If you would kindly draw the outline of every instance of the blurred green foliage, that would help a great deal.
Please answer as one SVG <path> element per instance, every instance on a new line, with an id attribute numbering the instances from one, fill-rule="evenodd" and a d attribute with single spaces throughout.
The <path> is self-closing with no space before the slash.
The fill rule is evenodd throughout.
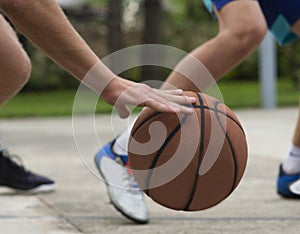
<path id="1" fill-rule="evenodd" d="M 0 118 L 14 117 L 51 116 L 61 116 L 72 115 L 72 112 L 76 90 L 62 90 L 56 91 L 28 92 L 22 93 L 18 95 L 5 105 L 1 107 Z M 225 81 L 221 81 L 218 85 L 222 95 L 220 98 L 218 91 L 212 89 L 208 94 L 222 100 L 231 108 L 260 108 L 260 90 L 259 83 L 253 80 L 248 81 L 233 81 L 229 82 Z M 287 79 L 280 79 L 278 83 L 278 106 L 295 106 L 298 102 L 299 92 L 291 90 L 290 83 Z M 113 111 L 111 106 L 99 98 L 95 112 L 96 114 L 105 113 L 110 113 Z M 88 105 L 89 108 L 91 103 L 88 98 L 83 100 L 81 104 L 80 114 L 90 114 L 90 108 L 85 109 L 85 101 Z M 140 108 L 135 108 L 134 111 L 140 111 Z"/>
<path id="2" fill-rule="evenodd" d="M 213 20 L 204 8 L 201 0 L 191 0 L 187 1 L 177 0 L 165 0 L 163 6 L 164 15 L 161 24 L 162 29 L 161 44 L 165 44 L 179 48 L 186 51 L 190 51 L 215 35 L 218 30 L 217 22 Z M 101 58 L 108 54 L 106 43 L 107 27 L 106 23 L 107 7 L 107 0 L 87 0 L 83 6 L 73 9 L 64 9 L 71 22 L 92 48 Z M 38 50 L 27 41 L 25 47 L 31 57 L 33 70 L 30 82 L 25 86 L 24 91 L 41 90 L 68 89 L 75 89 L 78 85 L 78 81 L 70 78 L 71 76 L 60 68 L 47 58 Z M 290 81 L 290 90 L 299 90 L 300 60 L 300 53 L 295 53 L 295 51 L 300 51 L 300 42 L 295 42 L 284 47 L 278 47 L 279 79 L 286 79 Z M 137 5 L 142 3 L 142 0 L 123 0 L 124 15 L 126 13 L 122 26 L 124 33 L 124 42 L 125 46 L 129 46 L 142 43 L 141 38 L 143 27 L 143 21 L 141 7 L 137 9 L 133 7 L 133 2 Z M 244 62 L 224 77 L 226 81 L 249 80 L 258 80 L 258 70 L 257 53 L 255 52 Z M 139 67 L 136 69 L 132 69 L 124 74 L 125 77 L 137 81 L 141 80 Z M 164 69 L 163 76 L 163 80 L 168 75 L 169 71 Z"/>

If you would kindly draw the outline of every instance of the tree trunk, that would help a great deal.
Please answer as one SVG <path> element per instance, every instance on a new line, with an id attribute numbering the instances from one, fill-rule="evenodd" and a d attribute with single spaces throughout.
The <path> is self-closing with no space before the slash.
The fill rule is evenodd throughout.
<path id="1" fill-rule="evenodd" d="M 162 14 L 162 10 L 161 1 L 159 0 L 144 0 L 143 4 L 144 16 L 143 42 L 143 44 L 159 44 L 161 41 L 161 34 Z M 161 69 L 160 67 L 148 66 L 143 66 L 142 69 L 142 81 L 153 80 L 159 80 L 163 79 Z M 144 53 L 143 53 L 143 58 L 148 55 Z"/>
<path id="2" fill-rule="evenodd" d="M 114 52 L 124 47 L 123 40 L 123 34 L 121 25 L 122 19 L 122 10 L 123 12 L 122 4 L 122 0 L 107 0 L 108 8 L 107 22 L 108 32 L 108 36 L 107 41 L 108 49 L 110 53 Z"/>
<path id="3" fill-rule="evenodd" d="M 186 10 L 186 17 L 189 19 L 193 19 L 195 12 L 195 7 L 194 0 L 186 0 L 186 6 L 185 4 Z"/>

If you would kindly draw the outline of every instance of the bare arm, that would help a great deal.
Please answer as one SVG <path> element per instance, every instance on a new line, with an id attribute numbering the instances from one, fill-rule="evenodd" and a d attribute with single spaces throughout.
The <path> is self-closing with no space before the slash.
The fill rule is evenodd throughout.
<path id="1" fill-rule="evenodd" d="M 139 84 L 122 79 L 111 72 L 100 60 L 80 36 L 72 26 L 55 0 L 0 0 L 0 9 L 16 26 L 19 30 L 52 59 L 78 79 L 82 80 L 89 72 L 93 67 L 96 72 L 92 72 L 93 76 L 89 77 L 87 85 L 103 97 L 104 100 L 113 105 L 117 102 L 122 104 L 118 107 L 124 116 L 128 115 L 128 109 L 125 104 L 130 104 L 144 106 L 148 106 L 159 111 L 174 112 L 181 112 L 191 113 L 190 109 L 179 104 L 186 104 L 195 101 L 194 99 L 189 99 L 181 96 L 182 92 L 167 93 L 163 91 L 155 90 L 145 85 Z M 130 92 L 124 92 L 130 89 Z M 132 89 L 133 85 L 136 88 Z"/>
<path id="2" fill-rule="evenodd" d="M 55 0 L 0 0 L 0 7 L 8 18 L 15 24 L 17 28 L 52 59 L 57 63 L 67 70 L 78 79 L 83 78 L 90 68 L 96 64 L 99 60 L 92 50 L 87 45 L 71 25 Z"/>

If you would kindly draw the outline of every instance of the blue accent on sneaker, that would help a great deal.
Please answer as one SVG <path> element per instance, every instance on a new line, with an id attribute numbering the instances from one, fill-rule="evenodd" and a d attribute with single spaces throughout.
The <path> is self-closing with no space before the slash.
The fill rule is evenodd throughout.
<path id="1" fill-rule="evenodd" d="M 112 159 L 113 160 L 117 160 L 115 159 L 120 158 L 124 164 L 125 166 L 128 162 L 128 155 L 120 155 L 115 153 L 112 148 L 116 141 L 116 139 L 112 140 L 114 141 L 108 143 L 101 148 L 96 155 L 95 159 L 98 166 L 99 164 L 100 166 L 100 161 L 102 157 L 108 157 Z"/>
<path id="2" fill-rule="evenodd" d="M 103 146 L 98 152 L 95 157 L 95 162 L 98 170 L 105 182 L 110 200 L 111 203 L 121 214 L 139 224 L 144 224 L 148 223 L 149 219 L 148 210 L 144 200 L 144 196 L 143 191 L 141 191 L 128 166 L 128 155 L 120 155 L 113 152 L 113 146 L 116 140 L 113 141 Z"/>
<path id="3" fill-rule="evenodd" d="M 300 195 L 296 194 L 293 193 L 290 189 L 290 185 L 300 179 L 300 173 L 291 175 L 287 174 L 283 171 L 282 165 L 280 165 L 279 170 L 279 175 L 277 179 L 277 193 L 283 197 L 288 198 L 300 198 Z"/>

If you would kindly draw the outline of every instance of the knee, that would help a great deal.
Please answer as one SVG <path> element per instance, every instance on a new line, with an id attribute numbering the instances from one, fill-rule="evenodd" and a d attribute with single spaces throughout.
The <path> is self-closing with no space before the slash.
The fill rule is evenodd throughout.
<path id="1" fill-rule="evenodd" d="M 1 89 L 0 96 L 0 105 L 4 104 L 7 101 L 22 89 L 27 82 L 30 76 L 31 72 L 31 65 L 30 61 L 28 57 L 22 58 L 22 60 L 18 59 L 20 58 L 14 57 L 17 59 L 14 61 L 6 61 L 6 66 L 2 67 L 1 65 L 0 74 L 0 85 Z"/>
<path id="2" fill-rule="evenodd" d="M 240 27 L 239 25 L 222 31 L 220 34 L 221 34 L 227 38 L 238 54 L 243 57 L 247 55 L 257 48 L 262 41 L 266 33 L 267 29 L 265 22 L 251 22 L 247 23 L 243 22 L 243 23 Z"/>
<path id="3" fill-rule="evenodd" d="M 20 71 L 18 79 L 19 79 L 21 87 L 22 87 L 27 83 L 30 78 L 32 69 L 31 62 L 28 56 L 26 55 L 24 55 L 23 62 L 22 62 Z"/>
<path id="4" fill-rule="evenodd" d="M 25 56 L 24 60 L 23 64 L 24 62 L 23 75 L 23 79 L 22 79 L 25 85 L 26 82 L 27 83 L 30 78 L 32 70 L 31 62 L 28 56 Z"/>
<path id="5" fill-rule="evenodd" d="M 243 28 L 237 36 L 241 42 L 243 46 L 248 47 L 256 47 L 260 44 L 263 39 L 265 35 L 267 30 L 266 26 L 264 22 L 258 22 L 249 26 L 243 27 Z"/>
<path id="6" fill-rule="evenodd" d="M 11 78 L 11 82 L 14 83 L 15 89 L 21 89 L 28 81 L 31 75 L 32 65 L 31 67 L 31 62 L 29 58 L 25 53 L 22 59 L 19 59 L 18 62 L 13 63 L 13 73 Z"/>

